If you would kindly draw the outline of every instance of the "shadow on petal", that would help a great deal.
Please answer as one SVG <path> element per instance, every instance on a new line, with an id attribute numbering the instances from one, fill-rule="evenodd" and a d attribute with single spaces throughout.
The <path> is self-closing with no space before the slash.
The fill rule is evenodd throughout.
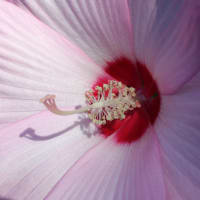
<path id="1" fill-rule="evenodd" d="M 86 115 L 81 115 L 77 118 L 80 120 L 75 121 L 72 125 L 62 130 L 55 133 L 50 134 L 45 136 L 38 135 L 36 132 L 36 130 L 30 127 L 26 129 L 18 136 L 23 137 L 24 137 L 31 140 L 38 141 L 49 140 L 62 135 L 68 132 L 74 128 L 78 126 L 80 127 L 81 132 L 89 138 L 97 134 L 98 132 L 98 131 L 95 127 L 95 130 L 93 124 L 91 121 Z"/>
<path id="2" fill-rule="evenodd" d="M 8 198 L 1 196 L 0 195 L 0 200 L 16 200 L 14 199 Z"/>

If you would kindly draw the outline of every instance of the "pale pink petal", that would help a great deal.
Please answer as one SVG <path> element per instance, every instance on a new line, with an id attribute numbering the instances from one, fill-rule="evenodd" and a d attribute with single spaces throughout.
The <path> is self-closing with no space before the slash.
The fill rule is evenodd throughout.
<path id="1" fill-rule="evenodd" d="M 95 126 L 88 121 L 88 119 L 81 115 L 81 116 L 62 117 L 54 115 L 48 112 L 43 112 L 19 122 L 5 129 L 0 131 L 0 156 L 1 160 L 0 171 L 0 195 L 9 198 L 16 200 L 20 200 L 24 199 L 29 200 L 42 200 L 62 176 L 88 151 L 104 140 L 97 132 Z M 94 135 L 95 132 L 98 135 Z"/>
<path id="2" fill-rule="evenodd" d="M 145 52 L 146 47 L 147 49 L 146 41 L 149 40 L 149 33 L 152 28 L 152 26 L 154 22 L 156 16 L 157 8 L 156 0 L 128 0 L 130 12 L 132 26 L 133 30 L 134 44 L 134 52 L 137 59 L 144 63 L 146 57 Z"/>
<path id="3" fill-rule="evenodd" d="M 164 171 L 167 178 L 170 183 L 174 188 L 179 195 L 185 200 L 192 199 L 196 199 L 196 197 L 200 196 L 200 144 L 200 102 L 200 95 L 199 91 L 200 79 L 200 73 L 199 73 L 175 95 L 167 96 L 162 96 L 162 103 L 161 112 L 159 117 L 155 125 L 155 130 L 158 134 L 159 139 L 161 144 L 161 149 L 163 152 L 163 159 Z"/>
<path id="4" fill-rule="evenodd" d="M 144 49 L 144 59 L 147 65 L 152 73 L 154 78 L 157 82 L 160 88 L 162 94 L 171 94 L 178 90 L 181 86 L 193 77 L 200 69 L 200 63 L 199 59 L 200 55 L 200 41 L 199 37 L 200 33 L 200 26 L 199 22 L 200 16 L 200 8 L 197 4 L 197 1 L 177 0 L 159 0 L 157 6 L 157 11 L 154 23 L 150 31 L 146 33 L 146 40 L 143 47 Z"/>
<path id="5" fill-rule="evenodd" d="M 58 106 L 72 107 L 73 106 L 82 104 L 85 102 L 84 93 L 93 84 L 97 77 L 103 73 L 101 68 L 99 67 L 93 62 L 80 50 L 74 46 L 60 35 L 41 23 L 34 17 L 12 4 L 0 1 L 0 6 L 0 102 L 0 124 L 16 121 L 46 108 L 42 104 L 38 100 L 48 94 L 53 94 L 57 95 Z"/>
<path id="6" fill-rule="evenodd" d="M 43 1 L 13 0 L 17 5 L 30 12 L 42 21 L 69 38 L 80 47 L 94 60 L 99 64 L 104 65 L 106 61 L 109 61 L 117 57 L 126 56 L 133 60 L 134 58 L 133 45 L 131 25 L 127 0 L 101 0 L 93 1 L 95 0 L 79 1 L 69 0 L 49 1 L 47 0 Z"/>
<path id="7" fill-rule="evenodd" d="M 179 194 L 178 193 L 174 186 L 171 184 L 167 175 L 163 175 L 165 176 L 165 183 L 167 191 L 167 194 L 166 199 L 169 200 L 183 200 Z"/>
<path id="8" fill-rule="evenodd" d="M 153 200 L 157 199 L 161 200 L 165 200 L 165 188 L 163 179 L 158 145 L 156 141 L 156 136 L 150 129 L 141 140 L 131 144 L 116 144 L 112 136 L 94 148 L 84 156 L 78 162 L 74 167 L 67 171 L 63 177 L 46 197 L 45 199 L 52 200 L 56 199 L 60 200 L 64 200 L 68 199 L 73 200 L 120 200 L 124 199 L 131 200 Z"/>
<path id="9" fill-rule="evenodd" d="M 134 0 L 129 0 L 129 4 L 131 13 L 131 20 L 133 25 L 134 47 L 134 52 L 137 59 L 146 64 L 146 65 L 151 72 L 154 78 L 157 82 L 162 93 L 166 94 L 175 92 L 179 87 L 192 78 L 192 77 L 200 68 L 200 64 L 199 60 L 200 54 L 199 47 L 200 49 L 200 42 L 199 37 L 200 31 L 199 20 L 200 14 L 199 2 L 197 5 L 197 1 L 177 0 Z"/>

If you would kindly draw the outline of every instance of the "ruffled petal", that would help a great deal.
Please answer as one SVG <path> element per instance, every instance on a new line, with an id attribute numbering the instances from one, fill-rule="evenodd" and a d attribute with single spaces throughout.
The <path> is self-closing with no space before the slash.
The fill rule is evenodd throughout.
<path id="1" fill-rule="evenodd" d="M 196 1 L 178 0 L 158 0 L 157 5 L 156 17 L 151 27 L 151 30 L 147 33 L 144 44 L 144 59 L 147 65 L 150 69 L 161 90 L 161 93 L 166 94 L 170 94 L 174 93 L 195 75 L 200 69 L 200 36 L 200 26 L 199 21 L 200 17 L 199 12 L 200 8 Z"/>
<path id="2" fill-rule="evenodd" d="M 156 135 L 149 130 L 146 135 L 140 140 L 131 144 L 116 144 L 113 139 L 113 136 L 107 139 L 89 152 L 72 168 L 68 170 L 52 190 L 46 197 L 45 199 L 52 200 L 56 199 L 63 200 L 67 199 L 74 200 L 82 199 L 83 200 L 113 200 L 132 199 L 153 200 L 157 199 L 161 200 L 165 200 L 165 188 L 163 179 L 158 145 L 156 142 Z"/>
<path id="3" fill-rule="evenodd" d="M 69 38 L 80 47 L 94 60 L 99 64 L 104 65 L 106 61 L 109 61 L 117 57 L 125 56 L 133 60 L 133 47 L 130 17 L 129 14 L 129 9 L 126 0 L 102 0 L 93 1 L 95 0 L 79 1 L 70 0 L 48 1 L 34 1 L 14 0 L 14 3 L 30 12 L 42 21 Z"/>
<path id="4" fill-rule="evenodd" d="M 1 1 L 0 6 L 0 102 L 0 124 L 12 122 L 33 114 L 45 108 L 38 100 L 48 94 L 56 94 L 59 106 L 71 107 L 77 105 L 83 104 L 85 102 L 84 95 L 84 91 L 88 89 L 99 76 L 103 74 L 102 69 L 99 67 L 92 61 L 79 49 L 74 46 L 60 35 L 56 33 L 45 25 L 41 23 L 34 17 L 17 7 L 9 3 Z"/>
<path id="5" fill-rule="evenodd" d="M 0 156 L 1 160 L 0 171 L 0 196 L 7 198 L 18 200 L 26 199 L 27 200 L 39 200 L 43 199 L 51 189 L 64 174 L 68 170 L 88 151 L 93 148 L 104 140 L 98 133 L 94 125 L 90 123 L 84 115 L 67 117 L 56 116 L 48 112 L 43 112 L 41 113 L 19 122 L 1 131 L 0 136 Z"/>
<path id="6" fill-rule="evenodd" d="M 187 84 L 175 95 L 167 96 L 163 96 L 160 116 L 159 116 L 155 125 L 155 130 L 158 134 L 159 139 L 161 144 L 161 150 L 163 153 L 163 159 L 164 171 L 169 183 L 183 200 L 194 199 L 200 195 L 200 145 L 200 133 L 199 135 L 200 125 L 199 121 L 200 117 L 200 95 L 199 91 L 200 79 L 200 73 Z"/>

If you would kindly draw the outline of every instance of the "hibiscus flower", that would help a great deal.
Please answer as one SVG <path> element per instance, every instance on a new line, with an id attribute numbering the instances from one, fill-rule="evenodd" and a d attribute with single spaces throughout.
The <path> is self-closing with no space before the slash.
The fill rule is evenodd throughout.
<path id="1" fill-rule="evenodd" d="M 1 129 L 0 134 L 0 198 L 14 200 L 39 200 L 43 199 L 54 200 L 190 200 L 196 200 L 200 195 L 200 158 L 199 153 L 200 131 L 200 97 L 199 88 L 200 82 L 199 47 L 199 7 L 195 1 L 179 0 L 81 0 L 77 1 L 69 0 L 41 1 L 12 0 L 0 2 L 0 97 L 1 101 L 0 114 Z M 72 110 L 72 115 L 66 116 L 57 115 L 65 113 Z M 49 96 L 42 100 L 45 106 L 39 100 L 49 93 L 55 96 Z M 48 112 L 47 108 L 54 113 Z"/>

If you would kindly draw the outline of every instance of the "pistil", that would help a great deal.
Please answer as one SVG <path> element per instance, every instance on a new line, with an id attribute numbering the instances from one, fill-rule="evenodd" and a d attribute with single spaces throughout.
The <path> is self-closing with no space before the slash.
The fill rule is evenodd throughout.
<path id="1" fill-rule="evenodd" d="M 81 113 L 87 113 L 89 117 L 95 124 L 100 125 L 106 125 L 110 121 L 118 119 L 122 120 L 125 119 L 127 111 L 132 111 L 136 108 L 142 107 L 136 96 L 135 89 L 132 87 L 128 87 L 118 81 L 114 80 L 110 80 L 107 84 L 103 84 L 103 87 L 97 85 L 95 88 L 85 92 L 86 102 L 86 106 L 79 109 L 70 111 L 66 111 L 60 110 L 57 106 L 55 102 L 55 95 L 48 95 L 40 100 L 47 108 L 50 112 L 60 115 L 69 115 Z"/>

